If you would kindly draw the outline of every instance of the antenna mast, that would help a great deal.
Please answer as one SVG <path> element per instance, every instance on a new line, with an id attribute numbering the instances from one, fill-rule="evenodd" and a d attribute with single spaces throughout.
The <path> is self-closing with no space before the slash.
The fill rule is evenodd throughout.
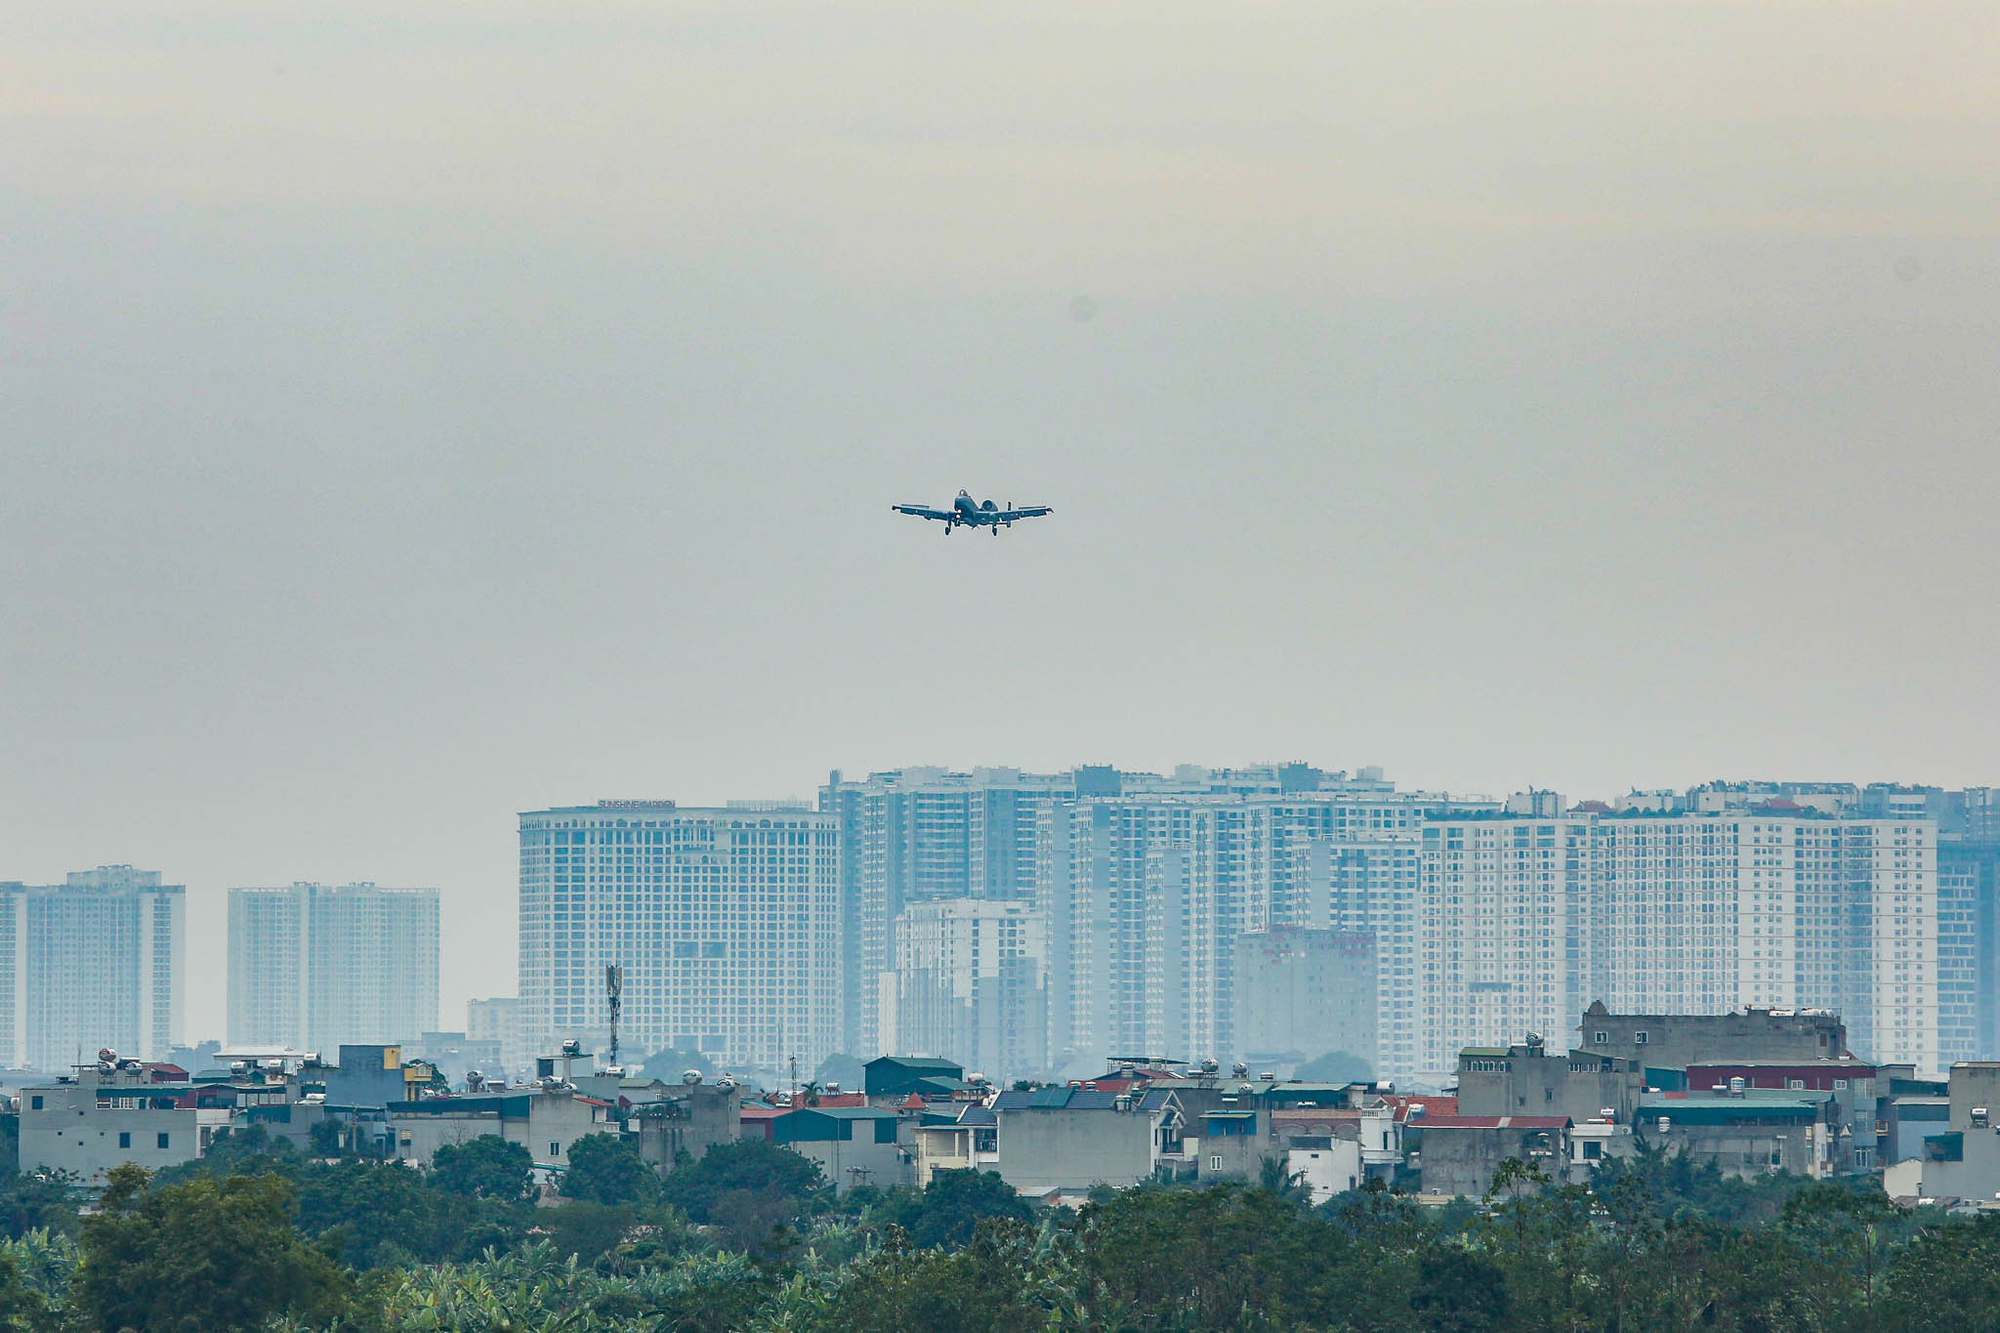
<path id="1" fill-rule="evenodd" d="M 622 965 L 614 963 L 605 966 L 605 980 L 610 1022 L 609 1043 L 610 1064 L 614 1066 L 618 1064 L 619 1039 L 618 1028 L 622 1004 Z"/>

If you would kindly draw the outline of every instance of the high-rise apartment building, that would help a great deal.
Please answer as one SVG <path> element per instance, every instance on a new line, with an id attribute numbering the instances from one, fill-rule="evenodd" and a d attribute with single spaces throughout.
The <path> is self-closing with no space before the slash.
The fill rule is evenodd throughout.
<path id="1" fill-rule="evenodd" d="M 884 1045 L 891 1054 L 948 1058 L 1001 1084 L 1019 1077 L 1039 1077 L 1049 1069 L 1047 1045 L 1048 964 L 1045 917 L 1026 902 L 954 898 L 922 900 L 908 905 L 893 924 L 893 968 L 881 977 L 880 1017 Z"/>
<path id="2" fill-rule="evenodd" d="M 161 884 L 161 874 L 121 865 L 71 873 L 61 887 L 0 884 L 0 1063 L 62 1072 L 106 1046 L 141 1059 L 162 1059 L 182 1037 L 185 941 L 185 892 L 183 886 Z"/>
<path id="3" fill-rule="evenodd" d="M 1344 1053 L 1374 1062 L 1378 1045 L 1378 982 L 1374 939 L 1366 934 L 1299 926 L 1280 926 L 1241 936 L 1235 943 L 1237 968 L 1236 1025 L 1241 1057 L 1259 1064 L 1297 1063 L 1334 1053 Z"/>
<path id="4" fill-rule="evenodd" d="M 843 997 L 840 824 L 837 817 L 779 804 L 744 803 L 721 809 L 682 808 L 669 801 L 628 800 L 527 812 L 520 816 L 519 976 L 521 1024 L 530 1042 L 601 1033 L 607 1022 L 604 967 L 623 964 L 621 1048 L 636 1055 L 668 1047 L 699 1050 L 721 1066 L 775 1073 L 795 1058 L 808 1070 L 839 1048 Z"/>
<path id="5" fill-rule="evenodd" d="M 386 888 L 368 882 L 337 886 L 299 882 L 289 886 L 232 888 L 229 897 L 229 1042 L 237 1046 L 286 1046 L 332 1054 L 343 1044 L 409 1043 L 437 1026 L 440 959 L 439 892 L 433 888 Z"/>
<path id="6" fill-rule="evenodd" d="M 1929 820 L 1838 818 L 1808 811 L 1785 797 L 1741 809 L 1667 816 L 1620 814 L 1580 805 L 1563 818 L 1433 819 L 1423 828 L 1421 1031 L 1417 1069 L 1445 1071 L 1462 1046 L 1514 1041 L 1532 1029 L 1564 1041 L 1573 1014 L 1599 999 L 1618 1012 L 1714 1014 L 1745 1006 L 1829 1008 L 1843 1015 L 1855 1051 L 1879 1062 L 1910 1062 L 1931 1073 L 1939 1069 L 1937 825 Z"/>
<path id="7" fill-rule="evenodd" d="M 1989 833 L 1941 834 L 1938 847 L 1938 996 L 1941 1062 L 2000 1060 L 2000 837 Z"/>
<path id="8" fill-rule="evenodd" d="M 482 1071 L 493 1075 L 503 1072 L 511 1076 L 531 1070 L 535 1052 L 530 1049 L 522 1031 L 519 1000 L 514 996 L 470 999 L 467 1004 L 466 1034 L 469 1041 L 488 1042 L 497 1046 L 501 1055 L 501 1069 Z"/>
<path id="9" fill-rule="evenodd" d="M 892 924 L 909 904 L 966 897 L 991 901 L 1030 900 L 1035 894 L 1036 829 L 1040 811 L 1075 792 L 1072 774 L 1036 775 L 999 767 L 955 774 L 940 768 L 915 767 L 848 780 L 835 771 L 820 794 L 820 810 L 837 820 L 841 858 L 843 969 L 844 979 L 842 1049 L 873 1054 L 885 1047 L 879 1019 L 880 978 L 891 968 Z"/>
<path id="10" fill-rule="evenodd" d="M 893 925 L 912 904 L 969 900 L 1025 903 L 1044 920 L 1049 973 L 1048 1066 L 1075 1076 L 1113 1054 L 1228 1059 L 1248 1054 L 1240 939 L 1274 930 L 1328 930 L 1372 942 L 1376 999 L 1376 1072 L 1398 1078 L 1453 1069 L 1460 1046 L 1515 1041 L 1532 1029 L 1559 1045 L 1582 1007 L 1597 999 L 1629 1012 L 1712 1014 L 1744 1006 L 1834 1008 L 1861 1054 L 1933 1070 L 1962 1053 L 1982 1053 L 2000 1025 L 1994 922 L 2000 859 L 1977 850 L 2000 805 L 1990 792 L 1817 782 L 1740 782 L 1631 793 L 1617 808 L 1534 790 L 1501 800 L 1398 792 L 1375 771 L 1349 776 L 1292 764 L 1219 771 L 1186 765 L 1165 776 L 1083 767 L 1064 774 L 910 769 L 827 785 L 820 802 L 841 828 L 845 1046 L 864 1057 L 886 1049 L 887 1010 L 903 992 Z"/>

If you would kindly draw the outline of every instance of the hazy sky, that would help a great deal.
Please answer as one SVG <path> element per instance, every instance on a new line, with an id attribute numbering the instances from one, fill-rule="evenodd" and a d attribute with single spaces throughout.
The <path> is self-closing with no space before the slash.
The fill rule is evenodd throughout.
<path id="1" fill-rule="evenodd" d="M 445 893 L 444 1023 L 514 982 L 515 812 L 605 797 L 809 796 L 831 766 L 1375 762 L 1406 784 L 1502 792 L 1537 783 L 1576 797 L 1739 775 L 1997 782 L 1994 491 L 2000 467 L 2000 5 L 1967 4 L 1039 4 L 811 5 L 2 3 L 0 49 L 0 879 L 132 861 L 190 886 L 193 1036 L 222 1033 L 225 888 L 306 879 L 440 885 Z M 1058 510 L 995 541 L 891 515 L 892 501 L 943 500 L 959 488 Z"/>

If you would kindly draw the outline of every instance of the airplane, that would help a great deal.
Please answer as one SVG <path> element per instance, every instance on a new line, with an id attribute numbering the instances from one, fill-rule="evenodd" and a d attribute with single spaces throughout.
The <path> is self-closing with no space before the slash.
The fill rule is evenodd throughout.
<path id="1" fill-rule="evenodd" d="M 915 504 L 900 504 L 891 506 L 895 512 L 943 522 L 947 536 L 959 525 L 975 528 L 988 527 L 996 537 L 1001 527 L 1010 526 L 1017 520 L 1041 517 L 1052 513 L 1051 507 L 1043 505 L 1025 506 L 1017 509 L 1009 503 L 1004 509 L 991 500 L 977 501 L 961 488 L 949 509 L 937 509 Z"/>

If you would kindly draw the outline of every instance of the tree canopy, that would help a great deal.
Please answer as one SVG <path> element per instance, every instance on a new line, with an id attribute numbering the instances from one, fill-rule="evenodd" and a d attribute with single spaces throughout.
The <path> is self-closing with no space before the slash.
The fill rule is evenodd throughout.
<path id="1" fill-rule="evenodd" d="M 340 1317 L 353 1292 L 352 1278 L 334 1257 L 300 1237 L 291 1224 L 292 1187 L 278 1174 L 224 1176 L 151 1189 L 144 1169 L 128 1164 L 112 1169 L 97 1212 L 82 1223 L 82 1261 L 76 1284 L 76 1304 L 96 1328 L 151 1333 L 204 1333 L 211 1330 L 261 1330 L 272 1318 L 287 1315 L 323 1322 Z"/>
<path id="2" fill-rule="evenodd" d="M 532 1185 L 533 1158 L 525 1146 L 488 1133 L 457 1144 L 440 1145 L 432 1157 L 431 1180 L 437 1187 L 456 1194 L 512 1202 L 527 1198 Z"/>

